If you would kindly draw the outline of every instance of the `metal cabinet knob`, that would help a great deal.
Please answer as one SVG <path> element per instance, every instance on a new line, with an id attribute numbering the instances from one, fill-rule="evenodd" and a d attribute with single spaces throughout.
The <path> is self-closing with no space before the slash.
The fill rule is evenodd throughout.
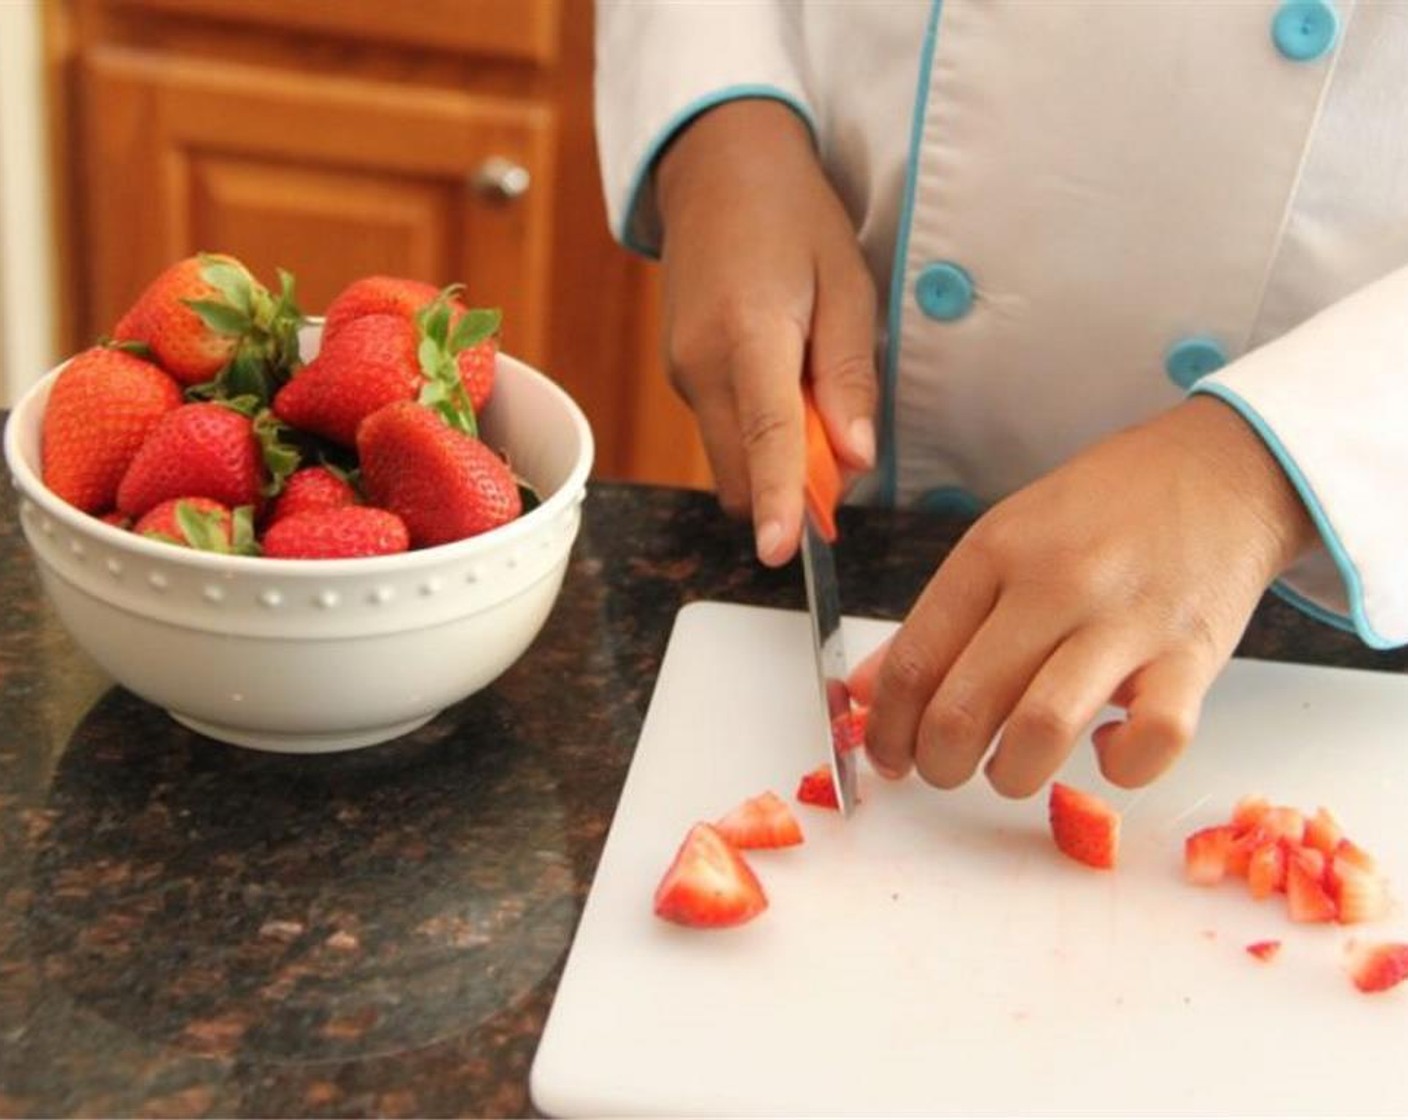
<path id="1" fill-rule="evenodd" d="M 526 168 L 506 158 L 495 156 L 488 159 L 472 174 L 470 182 L 473 189 L 481 195 L 503 201 L 512 201 L 525 195 L 531 186 L 531 174 Z"/>

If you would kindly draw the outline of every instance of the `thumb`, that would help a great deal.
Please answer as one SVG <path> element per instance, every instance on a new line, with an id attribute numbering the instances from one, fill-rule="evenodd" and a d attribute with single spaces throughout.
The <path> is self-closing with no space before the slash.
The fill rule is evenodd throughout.
<path id="1" fill-rule="evenodd" d="M 875 365 L 875 292 L 869 275 L 856 252 L 855 259 L 844 267 L 823 268 L 816 299 L 808 365 L 817 407 L 842 466 L 856 470 L 870 470 L 876 459 L 875 415 L 878 397 L 878 381 Z"/>

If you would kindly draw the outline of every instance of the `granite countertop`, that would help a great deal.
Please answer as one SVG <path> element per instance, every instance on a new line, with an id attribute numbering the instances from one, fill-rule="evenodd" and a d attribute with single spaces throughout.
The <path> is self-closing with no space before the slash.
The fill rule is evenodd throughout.
<path id="1" fill-rule="evenodd" d="M 596 482 L 560 602 L 529 654 L 495 684 L 400 741 L 343 755 L 294 758 L 242 750 L 206 741 L 111 683 L 68 639 L 43 597 L 19 529 L 13 490 L 0 492 L 0 1115 L 102 1116 L 475 1116 L 531 1114 L 527 1074 L 642 723 L 676 611 L 689 600 L 710 599 L 801 609 L 801 574 L 757 567 L 745 529 L 724 521 L 708 494 Z M 839 568 L 848 614 L 898 619 L 964 525 L 916 513 L 843 510 Z M 1246 655 L 1403 671 L 1408 655 L 1375 653 L 1268 597 L 1240 649 Z"/>

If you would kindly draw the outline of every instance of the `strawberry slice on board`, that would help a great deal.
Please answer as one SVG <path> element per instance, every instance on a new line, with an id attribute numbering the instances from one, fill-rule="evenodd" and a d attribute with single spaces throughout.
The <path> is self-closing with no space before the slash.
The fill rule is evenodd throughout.
<path id="1" fill-rule="evenodd" d="M 1228 874 L 1229 860 L 1235 840 L 1235 831 L 1229 826 L 1210 826 L 1198 830 L 1186 837 L 1184 847 L 1184 863 L 1185 877 L 1189 882 L 1199 885 L 1214 885 L 1221 882 Z"/>
<path id="2" fill-rule="evenodd" d="M 1120 818 L 1117 812 L 1098 796 L 1060 782 L 1053 782 L 1050 791 L 1048 805 L 1050 827 L 1056 847 L 1067 856 L 1090 867 L 1102 870 L 1114 869 L 1117 861 L 1120 827 Z"/>
<path id="3" fill-rule="evenodd" d="M 800 824 L 790 808 L 777 794 L 770 790 L 742 802 L 714 824 L 722 836 L 738 849 L 765 849 L 802 845 L 804 838 Z"/>
<path id="4" fill-rule="evenodd" d="M 1394 988 L 1408 978 L 1408 942 L 1352 942 L 1349 948 L 1348 963 L 1350 976 L 1356 987 L 1363 993 L 1378 993 Z"/>
<path id="5" fill-rule="evenodd" d="M 1245 950 L 1248 954 L 1260 961 L 1269 963 L 1281 952 L 1282 942 L 1276 939 L 1268 939 L 1253 942 L 1246 945 Z"/>
<path id="6" fill-rule="evenodd" d="M 768 902 L 760 882 L 740 853 L 708 822 L 699 822 L 690 829 L 654 893 L 654 913 L 661 918 L 680 925 L 698 928 L 716 928 L 736 926 L 748 922 L 767 909 Z"/>
<path id="7" fill-rule="evenodd" d="M 796 794 L 797 801 L 819 807 L 839 810 L 839 801 L 830 764 L 823 764 L 801 776 Z"/>

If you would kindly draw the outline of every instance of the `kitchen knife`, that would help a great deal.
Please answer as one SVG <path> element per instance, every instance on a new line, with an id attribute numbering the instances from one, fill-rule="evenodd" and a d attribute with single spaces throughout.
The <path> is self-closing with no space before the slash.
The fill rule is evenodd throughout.
<path id="1" fill-rule="evenodd" d="M 804 389 L 806 420 L 806 497 L 801 548 L 820 699 L 828 733 L 826 748 L 841 815 L 848 816 L 857 800 L 856 762 L 853 751 L 858 747 L 850 733 L 851 702 L 847 682 L 849 670 L 841 629 L 842 615 L 832 545 L 836 537 L 835 510 L 841 495 L 841 477 L 835 456 L 809 390 Z"/>

